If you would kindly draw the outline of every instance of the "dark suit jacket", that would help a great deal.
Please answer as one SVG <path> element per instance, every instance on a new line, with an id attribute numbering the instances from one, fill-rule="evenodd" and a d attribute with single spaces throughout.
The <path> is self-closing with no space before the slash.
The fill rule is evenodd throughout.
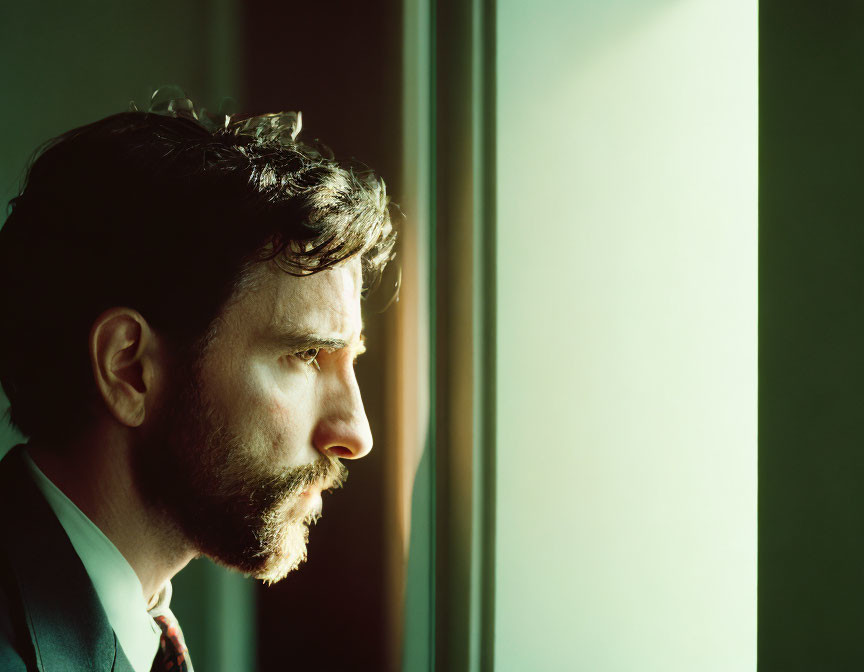
<path id="1" fill-rule="evenodd" d="M 22 457 L 23 446 L 16 446 L 0 463 L 0 606 L 0 672 L 70 672 L 80 670 L 90 672 L 134 672 L 123 652 L 85 569 L 61 525 L 33 480 Z"/>

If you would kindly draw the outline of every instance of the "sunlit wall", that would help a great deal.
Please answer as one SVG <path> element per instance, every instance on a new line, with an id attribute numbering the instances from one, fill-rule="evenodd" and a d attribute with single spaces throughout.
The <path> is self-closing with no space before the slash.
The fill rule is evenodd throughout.
<path id="1" fill-rule="evenodd" d="M 754 0 L 617 0 L 608 2 L 499 0 L 497 9 L 498 339 L 497 510 L 495 670 L 553 670 L 701 672 L 756 669 L 756 496 L 757 8 Z"/>

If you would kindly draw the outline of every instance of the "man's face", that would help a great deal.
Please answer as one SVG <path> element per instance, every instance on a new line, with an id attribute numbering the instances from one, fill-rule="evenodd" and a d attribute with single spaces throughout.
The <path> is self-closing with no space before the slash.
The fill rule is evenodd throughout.
<path id="1" fill-rule="evenodd" d="M 371 449 L 372 439 L 353 369 L 354 358 L 362 351 L 360 299 L 361 281 L 359 261 L 355 259 L 306 277 L 294 277 L 269 264 L 260 264 L 252 273 L 251 281 L 225 309 L 217 323 L 215 336 L 198 361 L 179 373 L 177 383 L 170 388 L 135 454 L 136 476 L 143 495 L 170 518 L 201 553 L 225 565 L 271 582 L 279 580 L 305 560 L 308 525 L 320 515 L 322 490 L 340 486 L 348 473 L 337 458 L 359 459 Z"/>

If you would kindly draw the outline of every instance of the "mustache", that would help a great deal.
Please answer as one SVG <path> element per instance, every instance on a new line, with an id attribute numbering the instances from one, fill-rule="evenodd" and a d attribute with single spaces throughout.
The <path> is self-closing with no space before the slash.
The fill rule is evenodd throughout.
<path id="1" fill-rule="evenodd" d="M 322 455 L 319 459 L 312 463 L 295 467 L 288 468 L 275 478 L 278 489 L 285 494 L 299 494 L 313 485 L 319 484 L 323 490 L 333 490 L 343 486 L 348 476 L 348 470 L 338 458 Z"/>

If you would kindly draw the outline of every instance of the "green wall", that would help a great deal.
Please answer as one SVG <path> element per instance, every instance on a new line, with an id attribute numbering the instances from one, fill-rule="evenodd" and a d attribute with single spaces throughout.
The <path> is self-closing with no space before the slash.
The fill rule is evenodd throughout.
<path id="1" fill-rule="evenodd" d="M 794 0 L 760 3 L 760 319 L 759 668 L 761 672 L 862 669 L 864 665 L 862 595 L 864 591 L 864 384 L 864 190 L 861 183 L 864 167 L 864 5 L 844 0 L 823 5 Z"/>
<path id="2" fill-rule="evenodd" d="M 757 114 L 757 6 L 754 0 L 555 1 L 500 0 L 497 10 L 498 98 L 497 508 L 495 670 L 702 672 L 756 669 Z"/>

